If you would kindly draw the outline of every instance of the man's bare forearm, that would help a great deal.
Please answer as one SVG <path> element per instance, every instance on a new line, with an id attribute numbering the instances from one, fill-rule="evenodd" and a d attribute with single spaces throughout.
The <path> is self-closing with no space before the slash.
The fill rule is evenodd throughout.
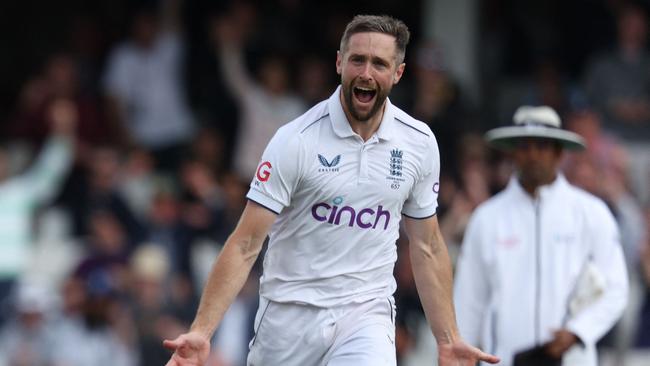
<path id="1" fill-rule="evenodd" d="M 431 328 L 439 344 L 450 344 L 458 338 L 458 333 L 453 305 L 453 278 L 451 264 L 445 243 L 439 231 L 432 234 L 429 240 L 410 244 L 410 249 L 412 265 L 419 296 Z"/>
<path id="2" fill-rule="evenodd" d="M 241 238 L 233 234 L 227 241 L 223 250 L 214 264 L 204 289 L 196 316 L 191 327 L 191 332 L 200 332 L 206 339 L 210 339 L 213 333 L 218 326 L 228 308 L 242 288 L 260 251 L 264 238 Z"/>

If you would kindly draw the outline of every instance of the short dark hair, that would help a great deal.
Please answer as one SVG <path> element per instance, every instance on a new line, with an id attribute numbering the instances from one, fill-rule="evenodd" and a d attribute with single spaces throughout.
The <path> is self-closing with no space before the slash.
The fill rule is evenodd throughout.
<path id="1" fill-rule="evenodd" d="M 346 51 L 349 40 L 353 34 L 367 32 L 374 32 L 386 34 L 395 37 L 396 49 L 396 58 L 397 64 L 401 64 L 404 60 L 406 48 L 409 41 L 410 35 L 408 28 L 402 21 L 386 15 L 376 16 L 378 15 L 357 15 L 347 25 L 340 42 L 340 52 L 343 53 Z"/>

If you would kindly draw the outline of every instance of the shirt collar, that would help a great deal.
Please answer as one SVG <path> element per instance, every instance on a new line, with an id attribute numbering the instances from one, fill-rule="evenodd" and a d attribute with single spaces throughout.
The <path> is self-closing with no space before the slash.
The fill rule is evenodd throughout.
<path id="1" fill-rule="evenodd" d="M 338 137 L 345 138 L 357 135 L 352 129 L 343 109 L 340 99 L 341 88 L 340 84 L 334 93 L 330 97 L 328 100 L 328 108 L 333 129 Z M 394 113 L 395 115 L 394 107 L 387 97 L 383 116 L 376 134 L 381 139 L 389 141 L 393 134 L 392 131 L 394 123 Z"/>
<path id="2" fill-rule="evenodd" d="M 564 175 L 558 172 L 555 180 L 549 184 L 539 187 L 539 193 L 541 197 L 547 197 L 553 195 L 564 187 L 568 185 L 568 183 Z"/>

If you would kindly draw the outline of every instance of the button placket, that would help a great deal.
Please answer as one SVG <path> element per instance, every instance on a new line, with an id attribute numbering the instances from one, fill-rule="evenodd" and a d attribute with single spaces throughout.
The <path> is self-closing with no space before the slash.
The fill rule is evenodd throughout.
<path id="1" fill-rule="evenodd" d="M 361 146 L 359 154 L 360 154 L 359 165 L 359 182 L 363 182 L 368 180 L 368 157 L 369 151 L 377 142 L 376 136 L 374 136 Z"/>
<path id="2" fill-rule="evenodd" d="M 367 147 L 365 144 L 361 146 L 359 153 L 360 154 L 359 161 L 359 182 L 361 182 L 367 180 L 367 166 L 368 168 L 367 159 Z"/>

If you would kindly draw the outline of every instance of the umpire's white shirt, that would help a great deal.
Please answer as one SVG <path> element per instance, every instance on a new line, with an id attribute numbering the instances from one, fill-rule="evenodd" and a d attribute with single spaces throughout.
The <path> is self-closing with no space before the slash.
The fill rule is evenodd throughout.
<path id="1" fill-rule="evenodd" d="M 414 119 L 387 101 L 382 121 L 377 132 L 365 142 L 351 129 L 339 100 L 340 86 L 329 99 L 320 103 L 298 118 L 279 129 L 265 150 L 247 197 L 279 214 L 269 234 L 270 240 L 264 263 L 264 269 L 260 287 L 261 296 L 277 302 L 293 302 L 325 307 L 365 301 L 375 298 L 391 296 L 396 288 L 393 272 L 401 214 L 416 218 L 430 217 L 436 213 L 439 172 L 439 158 L 436 140 L 427 125 Z"/>
<path id="2" fill-rule="evenodd" d="M 477 208 L 471 218 L 464 237 L 455 280 L 455 302 L 460 333 L 469 343 L 481 345 L 484 350 L 501 357 L 503 366 L 511 365 L 513 354 L 524 349 L 551 341 L 554 331 L 562 328 L 571 292 L 587 258 L 591 257 L 594 264 L 604 276 L 606 284 L 604 295 L 595 303 L 567 321 L 565 327 L 574 333 L 585 343 L 585 347 L 577 347 L 568 354 L 573 360 L 567 364 L 574 366 L 596 366 L 595 344 L 616 322 L 625 307 L 627 295 L 627 276 L 616 223 L 604 202 L 568 183 L 560 174 L 552 184 L 540 188 L 538 198 L 534 199 L 524 190 L 516 179 L 512 178 L 506 189 Z"/>

